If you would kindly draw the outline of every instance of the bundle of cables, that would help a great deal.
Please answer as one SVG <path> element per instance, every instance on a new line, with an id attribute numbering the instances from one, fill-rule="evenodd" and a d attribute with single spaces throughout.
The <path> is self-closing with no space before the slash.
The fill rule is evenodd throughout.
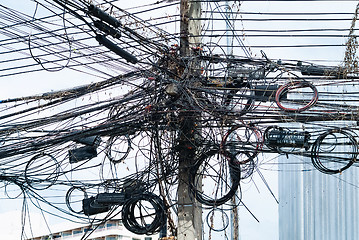
<path id="1" fill-rule="evenodd" d="M 160 230 L 160 228 L 166 224 L 166 217 L 164 204 L 162 199 L 156 195 L 152 193 L 148 192 L 144 192 L 131 196 L 130 200 L 127 200 L 123 206 L 122 213 L 122 220 L 125 227 L 130 231 L 137 234 L 145 234 L 150 235 L 154 234 Z"/>
<path id="2" fill-rule="evenodd" d="M 238 188 L 240 181 L 240 170 L 239 165 L 235 163 L 235 156 L 228 152 L 223 153 L 223 151 L 219 149 L 213 149 L 203 153 L 199 156 L 195 164 L 190 168 L 190 178 L 189 189 L 192 195 L 201 203 L 208 206 L 219 206 L 224 204 L 234 196 Z M 206 188 L 211 188 L 209 192 L 206 195 Z M 213 194 L 210 197 L 209 193 Z"/>
<path id="3" fill-rule="evenodd" d="M 275 100 L 276 103 L 279 108 L 287 112 L 291 112 L 298 113 L 308 109 L 312 107 L 318 100 L 318 92 L 316 87 L 311 83 L 307 81 L 291 81 L 284 85 L 283 85 L 276 91 Z M 282 102 L 289 92 L 293 90 L 300 89 L 300 88 L 307 89 L 305 88 L 309 88 L 313 91 L 312 96 L 308 101 L 300 100 L 295 100 L 289 101 L 287 98 L 286 101 L 288 106 L 285 106 Z M 308 92 L 303 92 L 300 94 L 308 94 Z M 296 92 L 295 94 L 297 95 L 300 93 Z"/>
<path id="4" fill-rule="evenodd" d="M 358 145 L 352 133 L 347 130 L 337 128 L 328 130 L 319 136 L 316 140 L 312 146 L 311 153 L 311 159 L 314 167 L 323 173 L 330 174 L 342 173 L 341 172 L 347 169 L 356 161 L 358 153 Z"/>
<path id="5" fill-rule="evenodd" d="M 236 164 L 245 164 L 253 160 L 259 153 L 263 146 L 263 139 L 262 135 L 260 131 L 257 127 L 244 124 L 234 126 L 226 133 L 221 142 L 221 149 L 226 152 L 236 153 Z"/>
<path id="6" fill-rule="evenodd" d="M 33 157 L 27 162 L 24 173 L 25 180 L 28 186 L 36 190 L 43 190 L 48 188 L 55 184 L 60 174 L 60 165 L 56 159 L 50 154 L 43 153 L 39 153 Z"/>

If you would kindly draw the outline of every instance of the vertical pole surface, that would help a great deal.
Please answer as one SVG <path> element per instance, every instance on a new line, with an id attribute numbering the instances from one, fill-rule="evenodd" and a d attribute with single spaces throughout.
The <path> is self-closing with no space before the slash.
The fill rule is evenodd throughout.
<path id="1" fill-rule="evenodd" d="M 225 5 L 226 13 L 225 12 L 226 20 L 226 43 L 227 47 L 226 52 L 227 56 L 233 56 L 233 37 L 232 26 L 234 26 L 234 21 L 233 23 L 229 22 L 232 21 L 229 19 L 234 19 L 232 12 L 233 11 L 231 7 L 230 6 L 229 1 L 225 1 Z M 234 207 L 231 211 L 231 240 L 238 240 L 239 238 L 239 224 L 238 205 L 238 201 L 236 197 L 237 196 L 233 196 L 231 200 Z"/>
<path id="2" fill-rule="evenodd" d="M 188 187 L 189 179 L 189 168 L 194 163 L 196 151 L 196 146 L 195 142 L 196 134 L 196 120 L 199 116 L 199 114 L 192 111 L 189 102 L 188 104 L 179 116 L 180 123 L 179 142 L 179 170 L 178 203 L 178 219 L 177 240 L 202 240 L 202 213 L 200 207 L 193 197 L 191 198 Z M 193 84 L 196 84 L 196 78 L 200 64 L 189 60 L 192 53 L 192 48 L 196 47 L 200 44 L 201 40 L 200 36 L 201 30 L 200 20 L 195 20 L 201 16 L 201 2 L 191 2 L 191 0 L 181 0 L 180 13 L 181 22 L 180 31 L 180 55 L 187 67 L 182 70 L 182 81 L 193 81 Z"/>

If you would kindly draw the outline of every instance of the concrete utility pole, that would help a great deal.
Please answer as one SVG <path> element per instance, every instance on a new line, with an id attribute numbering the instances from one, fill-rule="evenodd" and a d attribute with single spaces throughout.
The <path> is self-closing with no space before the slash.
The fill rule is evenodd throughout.
<path id="1" fill-rule="evenodd" d="M 232 56 L 233 54 L 233 35 L 232 28 L 234 25 L 234 21 L 233 23 L 229 22 L 232 21 L 229 19 L 234 19 L 232 12 L 233 12 L 232 8 L 230 6 L 229 1 L 225 1 L 225 6 L 226 12 L 225 17 L 226 15 L 226 43 L 227 47 L 226 52 L 227 56 Z M 238 240 L 239 238 L 239 224 L 238 205 L 238 201 L 236 197 L 237 196 L 233 196 L 231 200 L 232 203 L 234 207 L 233 208 L 231 212 L 231 240 Z"/>
<path id="2" fill-rule="evenodd" d="M 189 167 L 194 164 L 196 149 L 195 141 L 196 137 L 196 124 L 195 120 L 201 115 L 192 111 L 191 110 L 189 105 L 179 116 L 180 123 L 179 146 L 179 170 L 178 203 L 178 217 L 177 240 L 202 240 L 202 214 L 201 209 L 195 199 L 190 197 L 190 194 L 188 190 L 189 176 Z M 199 63 L 187 61 L 191 55 L 194 47 L 197 47 L 201 41 L 200 32 L 201 34 L 201 27 L 200 20 L 190 20 L 193 18 L 195 19 L 201 17 L 201 4 L 199 1 L 195 2 L 191 2 L 191 0 L 181 0 L 180 13 L 181 22 L 180 23 L 180 54 L 182 59 L 185 59 L 185 63 L 187 64 L 187 68 L 181 71 L 185 82 L 188 80 L 196 84 L 195 76 L 198 76 Z"/>

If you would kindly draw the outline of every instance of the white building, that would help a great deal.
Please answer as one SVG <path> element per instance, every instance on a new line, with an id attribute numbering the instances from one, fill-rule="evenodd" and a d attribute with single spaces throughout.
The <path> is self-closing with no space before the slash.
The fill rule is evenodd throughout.
<path id="1" fill-rule="evenodd" d="M 85 239 L 92 240 L 158 240 L 158 235 L 147 236 L 145 235 L 137 235 L 132 233 L 126 229 L 123 225 L 121 221 L 117 220 L 111 220 L 100 225 L 96 228 L 95 227 L 89 228 L 89 226 L 79 225 L 73 224 L 73 228 L 64 228 L 63 230 L 44 235 L 31 238 L 28 238 L 28 240 L 80 240 L 86 233 L 93 232 Z"/>

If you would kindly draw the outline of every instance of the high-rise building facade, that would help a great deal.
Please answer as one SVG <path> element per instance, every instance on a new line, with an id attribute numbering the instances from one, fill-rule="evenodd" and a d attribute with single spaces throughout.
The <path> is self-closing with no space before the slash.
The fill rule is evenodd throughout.
<path id="1" fill-rule="evenodd" d="M 278 178 L 279 200 L 279 240 L 350 240 L 359 239 L 359 212 L 358 214 L 359 186 L 358 169 L 355 164 L 348 169 L 338 174 L 330 175 L 322 173 L 314 168 L 309 157 L 291 156 L 287 157 L 282 155 L 279 159 L 279 174 Z"/>
<path id="2" fill-rule="evenodd" d="M 85 225 L 79 226 L 74 226 L 77 224 L 74 224 L 73 228 L 63 230 L 52 233 L 30 238 L 27 240 L 48 240 L 52 239 L 57 240 L 78 240 L 83 239 L 84 234 L 88 234 L 86 239 L 91 240 L 158 240 L 158 235 L 149 236 L 143 235 L 137 235 L 132 233 L 127 230 L 119 220 L 111 220 L 103 224 L 101 224 L 97 227 L 83 226 Z"/>

